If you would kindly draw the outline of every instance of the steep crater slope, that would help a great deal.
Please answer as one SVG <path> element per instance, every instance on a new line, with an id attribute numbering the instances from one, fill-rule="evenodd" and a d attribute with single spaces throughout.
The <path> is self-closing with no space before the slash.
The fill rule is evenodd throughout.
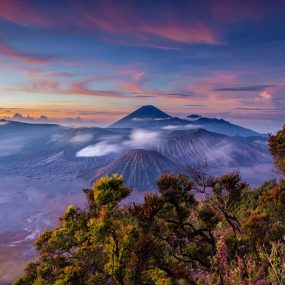
<path id="1" fill-rule="evenodd" d="M 165 173 L 183 173 L 183 168 L 157 151 L 151 150 L 136 149 L 128 151 L 107 165 L 101 168 L 94 172 L 89 172 L 85 177 L 92 182 L 96 181 L 100 177 L 104 176 L 108 176 L 112 174 L 118 174 L 123 175 L 126 184 L 136 190 L 152 190 L 156 188 L 156 184 L 155 182 L 158 177 Z"/>

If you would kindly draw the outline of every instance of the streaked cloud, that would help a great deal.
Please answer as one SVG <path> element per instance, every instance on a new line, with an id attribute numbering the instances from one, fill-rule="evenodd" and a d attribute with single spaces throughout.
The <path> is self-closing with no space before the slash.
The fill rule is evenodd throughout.
<path id="1" fill-rule="evenodd" d="M 129 39 L 125 38 L 122 42 L 135 46 L 145 46 L 162 49 L 179 49 L 179 48 L 161 44 L 156 40 L 159 39 L 185 44 L 216 44 L 220 42 L 215 32 L 210 24 L 200 19 L 192 12 L 188 21 L 182 21 L 179 13 L 170 17 L 164 16 L 170 13 L 173 13 L 173 9 L 158 5 L 156 9 L 160 9 L 160 16 L 155 15 L 150 22 L 149 15 L 140 10 L 132 3 L 126 1 L 122 3 L 115 1 L 87 1 L 83 3 L 69 2 L 59 8 L 63 11 L 69 10 L 69 13 L 60 13 L 60 17 L 55 17 L 53 12 L 57 9 L 45 10 L 40 6 L 32 2 L 24 3 L 19 0 L 12 0 L 4 3 L 1 7 L 0 18 L 13 23 L 26 26 L 34 26 L 58 28 L 75 27 L 81 29 L 88 30 L 92 29 L 96 30 L 100 30 L 117 35 L 124 35 L 130 37 Z"/>
<path id="2" fill-rule="evenodd" d="M 256 108 L 252 107 L 254 108 L 244 107 L 238 107 L 233 109 L 239 110 L 243 110 L 256 111 L 260 111 L 273 112 L 284 111 L 284 109 L 270 108 L 272 109 L 266 108 Z"/>
<path id="3" fill-rule="evenodd" d="M 48 26 L 50 25 L 50 21 L 41 13 L 39 13 L 38 9 L 33 5 L 31 1 L 28 2 L 19 0 L 8 0 L 10 1 L 1 0 L 0 18 L 1 18 L 7 21 L 17 24 L 31 26 L 38 26 L 36 25 L 44 26 Z"/>
<path id="4" fill-rule="evenodd" d="M 27 64 L 40 65 L 47 64 L 54 60 L 54 58 L 52 57 L 45 56 L 29 53 L 22 52 L 15 49 L 3 43 L 0 43 L 0 55 L 7 57 L 7 58 L 22 62 Z"/>
<path id="5" fill-rule="evenodd" d="M 221 91 L 240 92 L 247 92 L 262 91 L 268 88 L 275 87 L 277 86 L 275 85 L 252 85 L 254 86 L 249 86 L 231 87 L 224 87 L 215 89 L 212 91 Z"/>

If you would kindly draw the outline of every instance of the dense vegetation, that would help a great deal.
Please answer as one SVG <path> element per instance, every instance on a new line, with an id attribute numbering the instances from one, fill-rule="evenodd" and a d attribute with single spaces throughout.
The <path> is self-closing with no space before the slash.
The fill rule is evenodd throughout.
<path id="1" fill-rule="evenodd" d="M 270 151 L 274 158 L 275 164 L 277 167 L 278 168 L 285 174 L 285 125 L 284 125 L 282 130 L 278 131 L 276 135 L 269 134 L 269 141 Z"/>
<path id="2" fill-rule="evenodd" d="M 145 195 L 144 203 L 121 206 L 120 201 L 129 195 L 132 190 L 124 185 L 122 176 L 103 177 L 89 189 L 84 190 L 88 203 L 88 208 L 69 207 L 56 228 L 44 232 L 35 242 L 35 246 L 40 252 L 40 258 L 27 266 L 25 275 L 14 284 L 21 285 L 53 284 L 57 285 L 70 284 L 78 285 L 82 284 L 164 284 L 240 284 L 285 284 L 285 180 L 267 182 L 258 189 L 250 190 L 247 184 L 243 183 L 237 173 L 231 173 L 219 178 L 208 178 L 203 171 L 191 170 L 188 176 L 166 174 L 157 180 L 159 193 Z M 270 150 L 274 157 L 277 166 L 284 172 L 284 129 L 275 136 L 270 136 Z M 204 196 L 199 201 L 197 193 Z"/>

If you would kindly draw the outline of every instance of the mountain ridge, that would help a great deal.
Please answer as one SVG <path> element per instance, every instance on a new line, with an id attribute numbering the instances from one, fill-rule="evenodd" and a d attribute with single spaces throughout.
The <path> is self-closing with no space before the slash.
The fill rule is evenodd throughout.
<path id="1" fill-rule="evenodd" d="M 109 128 L 134 128 L 157 129 L 167 129 L 192 128 L 203 128 L 209 131 L 227 135 L 232 136 L 239 136 L 243 137 L 256 136 L 260 136 L 264 137 L 265 135 L 252 130 L 232 123 L 223 119 L 209 118 L 198 115 L 190 115 L 185 119 L 173 116 L 171 116 L 152 105 L 145 105 L 132 112 L 126 116 L 120 119 L 109 126 Z"/>

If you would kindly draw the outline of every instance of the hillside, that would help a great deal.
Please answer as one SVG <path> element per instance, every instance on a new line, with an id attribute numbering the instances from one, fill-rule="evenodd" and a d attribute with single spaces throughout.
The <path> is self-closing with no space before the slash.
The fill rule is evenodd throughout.
<path id="1" fill-rule="evenodd" d="M 176 173 L 183 172 L 183 168 L 171 160 L 156 151 L 150 150 L 137 149 L 135 150 L 131 150 L 123 154 L 119 157 L 110 163 L 94 172 L 89 172 L 86 177 L 92 182 L 103 176 L 109 176 L 115 173 L 118 174 L 123 175 L 126 184 L 134 189 L 139 190 L 151 190 L 155 188 L 156 179 L 164 173 Z"/>

